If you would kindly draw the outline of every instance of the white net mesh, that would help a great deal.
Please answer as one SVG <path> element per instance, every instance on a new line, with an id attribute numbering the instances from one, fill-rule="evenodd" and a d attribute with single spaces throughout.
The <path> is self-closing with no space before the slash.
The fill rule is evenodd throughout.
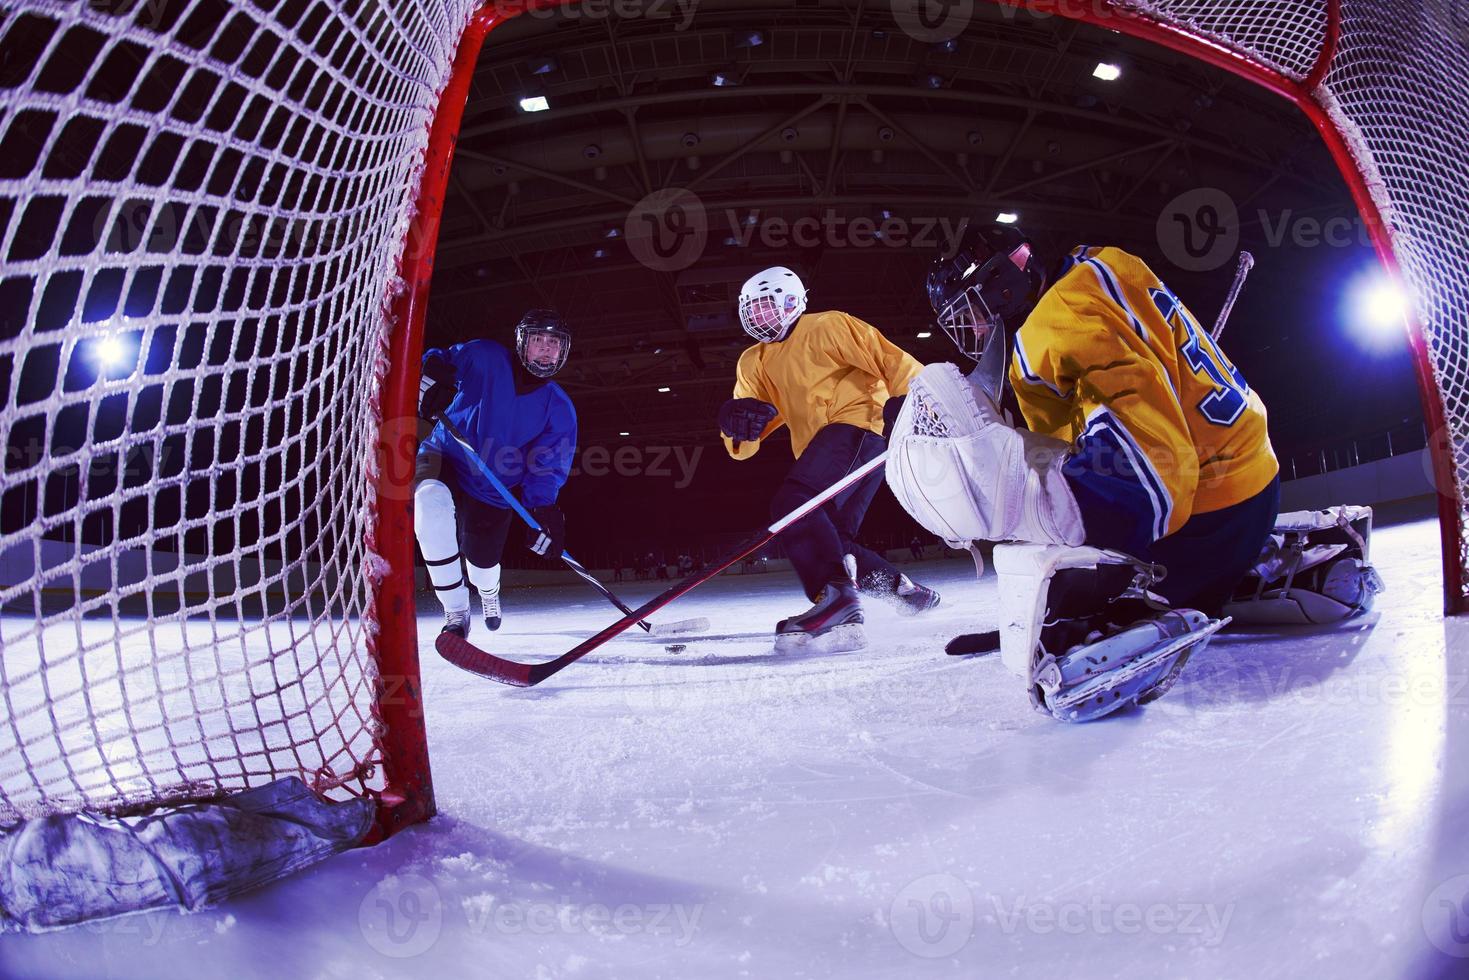
<path id="1" fill-rule="evenodd" d="M 380 752 L 370 635 L 375 559 L 364 543 L 373 516 L 370 478 L 387 297 L 402 250 L 430 124 L 470 3 L 124 1 L 110 5 L 30 2 L 0 13 L 0 221 L 4 264 L 0 287 L 0 429 L 7 450 L 0 484 L 5 530 L 0 556 L 0 819 L 93 806 L 121 806 L 217 792 L 292 773 L 336 792 L 360 792 Z"/>

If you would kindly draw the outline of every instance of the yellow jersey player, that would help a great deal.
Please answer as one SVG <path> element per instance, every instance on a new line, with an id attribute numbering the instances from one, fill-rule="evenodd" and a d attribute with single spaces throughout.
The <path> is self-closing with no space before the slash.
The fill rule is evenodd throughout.
<path id="1" fill-rule="evenodd" d="M 1117 248 L 1084 246 L 1047 266 L 1031 241 L 1013 227 L 972 228 L 953 257 L 936 260 L 927 286 L 940 326 L 977 365 L 967 378 L 952 365 L 930 365 L 918 378 L 894 430 L 887 477 L 898 498 L 920 523 L 950 541 L 1034 542 L 1058 550 L 1029 553 L 1040 595 L 1037 616 L 1051 626 L 1064 617 L 1061 607 L 1096 601 L 1114 616 L 1155 620 L 1153 632 L 1122 650 L 1110 647 L 1105 662 L 1117 668 L 1116 688 L 1091 680 L 1091 693 L 1105 693 L 1108 710 L 1162 695 L 1192 649 L 1188 633 L 1205 640 L 1220 625 L 1214 617 L 1255 563 L 1272 530 L 1278 509 L 1278 464 L 1269 440 L 1265 405 L 1181 301 L 1143 261 Z M 1085 562 L 1112 569 L 1065 596 L 1045 595 L 1055 571 Z M 1080 636 L 1050 637 L 1050 655 L 1030 642 L 1020 655 L 1027 661 L 1088 647 L 1077 639 L 1096 639 L 1097 622 L 1079 616 Z M 1001 407 L 1009 390 L 1029 430 L 1016 426 Z M 1026 663 L 1033 692 L 1046 664 Z M 1063 654 L 1051 679 L 1064 686 L 1067 663 Z M 1061 549 L 1092 548 L 1084 560 Z"/>
<path id="2" fill-rule="evenodd" d="M 748 459 L 758 451 L 762 441 L 783 426 L 789 426 L 795 463 L 772 500 L 772 515 L 781 518 L 884 451 L 884 406 L 891 396 L 904 394 L 921 365 L 869 325 L 842 312 L 806 313 L 807 292 L 799 277 L 788 268 L 774 267 L 751 278 L 742 289 L 738 308 L 744 331 L 757 341 L 739 359 L 733 395 L 720 409 L 719 424 L 727 451 L 736 459 Z M 922 612 L 938 604 L 938 594 L 906 578 L 883 557 L 855 541 L 865 513 L 882 481 L 876 472 L 784 532 L 782 542 L 813 608 L 777 624 L 777 649 L 801 648 L 817 637 L 826 652 L 855 649 L 865 645 L 859 590 L 889 599 L 904 613 Z M 855 570 L 849 570 L 845 557 L 855 560 Z"/>

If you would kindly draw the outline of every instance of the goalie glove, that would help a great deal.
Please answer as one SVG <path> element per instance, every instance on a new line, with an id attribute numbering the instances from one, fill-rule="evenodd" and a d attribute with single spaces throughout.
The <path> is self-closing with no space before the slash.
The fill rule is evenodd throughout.
<path id="1" fill-rule="evenodd" d="M 527 548 L 538 556 L 557 558 L 564 552 L 565 536 L 565 524 L 564 517 L 560 509 L 553 504 L 532 508 L 530 512 L 540 526 L 539 530 L 532 528 L 527 528 Z"/>
<path id="2" fill-rule="evenodd" d="M 419 416 L 426 421 L 433 422 L 449 408 L 458 393 L 457 374 L 453 364 L 438 355 L 430 355 L 422 365 L 418 408 Z"/>
<path id="3" fill-rule="evenodd" d="M 721 432 L 732 440 L 736 450 L 741 442 L 757 442 L 765 429 L 779 412 L 774 406 L 754 398 L 728 399 L 720 408 L 718 419 Z"/>
<path id="4" fill-rule="evenodd" d="M 959 548 L 969 541 L 1022 541 L 1075 546 L 1083 543 L 1085 535 L 1080 509 L 1062 471 L 1068 447 L 1064 442 L 1011 426 L 988 394 L 948 363 L 927 366 L 911 384 L 908 396 L 892 428 L 886 478 L 897 499 L 920 525 Z"/>

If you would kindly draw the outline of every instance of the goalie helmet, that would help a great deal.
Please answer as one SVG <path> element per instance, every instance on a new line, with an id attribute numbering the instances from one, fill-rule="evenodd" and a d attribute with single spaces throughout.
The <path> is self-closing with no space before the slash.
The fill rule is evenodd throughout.
<path id="1" fill-rule="evenodd" d="M 1017 332 L 1045 289 L 1044 268 L 1030 239 L 1017 229 L 1007 225 L 968 228 L 954 253 L 946 253 L 932 262 L 927 281 L 929 299 L 938 324 L 963 354 L 1002 377 L 1009 355 L 1005 348 L 1007 338 Z"/>
<path id="2" fill-rule="evenodd" d="M 799 276 L 788 268 L 776 266 L 759 273 L 744 284 L 739 299 L 739 313 L 742 326 L 747 334 L 760 343 L 774 343 L 784 340 L 793 326 L 805 312 L 807 305 L 807 291 Z"/>
<path id="3" fill-rule="evenodd" d="M 564 367 L 568 359 L 572 340 L 570 329 L 562 318 L 554 311 L 537 309 L 528 311 L 517 325 L 515 331 L 516 351 L 525 369 L 538 378 L 550 379 Z"/>

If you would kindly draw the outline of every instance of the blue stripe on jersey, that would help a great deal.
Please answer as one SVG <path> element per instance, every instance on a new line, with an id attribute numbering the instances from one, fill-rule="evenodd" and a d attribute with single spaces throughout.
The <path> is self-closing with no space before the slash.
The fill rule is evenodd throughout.
<path id="1" fill-rule="evenodd" d="M 1070 392 L 1063 392 L 1055 386 L 1034 372 L 1026 355 L 1020 333 L 1015 336 L 1015 358 L 1023 379 L 1026 383 L 1037 386 L 1043 386 L 1058 397 L 1064 399 L 1070 399 Z"/>
<path id="2" fill-rule="evenodd" d="M 1087 534 L 1086 544 L 1097 547 L 1112 548 L 1137 556 L 1144 555 L 1149 545 L 1167 533 L 1174 504 L 1161 477 L 1123 424 L 1104 407 L 1093 411 L 1076 449 L 1062 468 L 1077 500 Z"/>
<path id="3" fill-rule="evenodd" d="M 1093 247 L 1082 245 L 1076 247 L 1072 251 L 1063 261 L 1060 275 L 1064 275 L 1079 264 L 1088 254 Z"/>
<path id="4" fill-rule="evenodd" d="M 1145 327 L 1131 308 L 1112 270 L 1098 258 L 1084 257 L 1078 261 L 1090 267 L 1111 299 L 1126 313 L 1133 328 L 1139 337 L 1146 339 L 1147 335 Z"/>

